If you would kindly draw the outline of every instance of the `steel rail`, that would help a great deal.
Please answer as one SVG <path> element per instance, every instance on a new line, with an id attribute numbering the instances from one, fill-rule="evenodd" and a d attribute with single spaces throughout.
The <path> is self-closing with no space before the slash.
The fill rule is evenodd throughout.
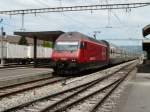
<path id="1" fill-rule="evenodd" d="M 98 109 L 107 99 L 120 85 L 126 78 L 130 73 L 131 72 L 136 68 L 134 67 L 129 71 L 128 72 L 122 79 L 121 77 L 121 80 L 109 91 L 111 92 L 107 92 L 109 93 L 105 95 L 96 105 L 92 108 L 90 112 L 96 112 Z"/>
<path id="2" fill-rule="evenodd" d="M 24 107 L 32 104 L 39 101 L 51 98 L 58 96 L 58 95 L 66 93 L 80 88 L 91 84 L 94 82 L 92 81 L 89 82 L 78 86 L 77 86 L 63 91 L 52 94 L 38 99 L 32 101 L 19 105 L 18 106 L 7 109 L 4 110 L 4 112 L 8 112 L 15 111 L 16 110 Z M 107 76 L 103 77 L 102 76 L 101 81 L 103 78 L 107 78 L 109 76 L 105 77 Z M 93 80 L 96 81 L 101 80 L 99 79 L 95 79 L 97 80 Z"/>
<path id="3" fill-rule="evenodd" d="M 32 64 L 22 65 L 18 65 L 12 64 L 14 65 L 5 65 L 2 67 L 0 67 L 0 71 L 3 70 L 15 68 L 26 67 L 32 67 L 34 65 Z"/>
<path id="4" fill-rule="evenodd" d="M 30 82 L 26 83 L 27 84 L 27 87 L 24 87 L 24 85 L 23 84 L 19 85 L 16 86 L 23 86 L 23 87 L 18 87 L 21 89 L 16 89 L 15 91 L 15 85 L 14 87 L 14 91 L 13 88 L 11 89 L 11 87 L 9 87 L 11 90 L 10 89 L 7 93 L 7 90 L 8 88 L 2 88 L 5 90 L 2 90 L 1 88 L 0 93 L 1 91 L 0 96 L 1 99 L 5 97 L 7 97 L 11 95 L 12 95 L 26 91 L 27 91 L 38 88 L 51 84 L 64 80 L 69 79 L 67 78 L 60 78 L 60 79 L 56 77 L 52 77 L 51 79 L 46 78 L 48 79 L 38 80 L 39 81 L 43 81 L 41 82 L 43 83 L 35 84 L 34 84 L 30 86 L 28 86 L 29 83 L 31 84 L 32 83 L 39 83 L 35 81 L 33 82 L 34 81 Z M 43 82 L 45 80 L 51 80 L 47 82 Z M 1 93 L 4 91 L 6 90 L 6 92 L 5 93 Z"/>
<path id="5" fill-rule="evenodd" d="M 40 79 L 34 80 L 27 82 L 16 84 L 11 85 L 2 87 L 0 87 L 0 90 L 5 89 L 13 88 L 14 87 L 27 84 L 33 83 L 44 80 L 51 78 L 53 77 L 51 76 L 49 77 L 48 77 Z"/>
<path id="6" fill-rule="evenodd" d="M 121 80 L 119 79 L 114 82 L 104 87 L 99 90 L 87 95 L 88 96 L 85 96 L 67 105 L 65 105 L 65 106 L 54 111 L 52 112 L 60 112 L 64 111 L 68 108 L 69 108 L 78 103 L 81 102 L 86 99 L 102 91 L 107 89 L 115 84 L 119 81 Z M 50 108 L 46 108 L 41 111 L 39 112 L 46 112 L 50 110 Z M 76 93 L 75 95 L 77 95 Z"/>
<path id="7" fill-rule="evenodd" d="M 64 103 L 65 101 L 67 101 L 68 99 L 71 99 L 73 97 L 77 95 L 80 93 L 84 92 L 86 90 L 91 87 L 103 80 L 102 80 L 99 81 L 94 83 L 94 84 L 90 85 L 88 87 L 86 87 L 81 90 L 74 93 L 63 99 L 53 104 L 46 107 L 46 108 L 42 109 L 40 112 L 45 112 L 45 111 L 52 110 L 52 109 L 60 104 Z M 56 110 L 56 112 L 58 111 L 63 111 L 63 110 L 65 107 L 62 108 L 57 110 Z M 117 73 L 111 74 L 111 76 L 115 75 Z M 69 106 L 66 106 L 67 109 Z M 73 105 L 73 103 L 71 105 Z M 124 67 L 123 67 L 124 68 Z M 107 77 L 108 78 L 108 77 Z M 103 79 L 104 80 L 104 79 Z"/>
<path id="8" fill-rule="evenodd" d="M 30 64 L 20 65 L 16 64 L 13 64 L 9 65 L 5 65 L 2 67 L 0 67 L 0 71 L 3 70 L 10 69 L 15 68 L 13 69 L 24 67 L 33 67 L 34 65 L 35 64 Z M 51 66 L 51 64 L 46 64 L 48 63 L 44 64 L 38 64 L 37 67 L 40 67 Z"/>
<path id="9" fill-rule="evenodd" d="M 118 85 L 119 82 L 119 85 L 121 80 L 122 82 L 122 78 L 119 79 L 108 85 L 96 91 L 81 98 L 75 101 L 68 104 L 63 107 L 59 108 L 52 112 L 60 112 L 64 111 L 69 108 L 75 105 L 76 104 L 77 104 L 83 101 L 84 100 L 85 100 L 90 97 L 91 97 L 96 94 L 98 94 L 98 93 L 103 91 L 109 88 L 115 84 L 117 84 L 114 86 Z M 74 96 L 78 94 L 74 93 L 74 95 L 72 95 L 68 97 L 65 99 L 63 99 L 57 103 L 54 104 L 48 107 L 47 107 L 40 111 L 41 112 L 46 112 L 50 110 L 52 111 L 52 110 L 54 106 L 58 106 L 60 102 L 61 103 L 62 103 L 66 100 L 70 98 L 71 98 L 71 96 Z M 127 77 L 127 74 L 129 73 L 125 74 L 125 77 Z M 124 80 L 124 77 L 123 78 Z"/>
<path id="10" fill-rule="evenodd" d="M 14 107 L 10 107 L 10 108 L 4 110 L 4 112 L 9 112 L 17 110 L 28 106 L 39 101 L 52 98 L 58 96 L 58 95 L 66 93 L 72 91 L 76 89 L 78 89 L 85 86 L 90 85 L 92 83 L 94 82 L 92 81 L 103 80 L 101 79 L 106 78 L 110 76 L 115 73 L 116 73 L 127 66 L 131 65 L 132 64 L 134 63 L 130 63 L 129 65 L 126 65 L 121 68 L 117 70 L 113 73 L 109 74 L 106 76 L 102 77 L 99 79 L 94 80 L 81 85 L 67 89 L 68 90 L 63 90 L 63 91 L 48 95 L 49 96 L 45 96 L 41 98 L 28 102 L 24 103 Z"/>
<path id="11" fill-rule="evenodd" d="M 85 91 L 91 87 L 97 84 L 97 83 L 101 83 L 99 82 L 109 77 L 105 77 L 104 79 L 101 79 L 94 82 L 89 85 L 85 86 L 86 87 L 72 94 L 57 102 L 39 111 L 41 112 L 45 112 L 51 110 L 55 107 L 62 103 L 63 103 L 68 100 L 77 95 Z"/>

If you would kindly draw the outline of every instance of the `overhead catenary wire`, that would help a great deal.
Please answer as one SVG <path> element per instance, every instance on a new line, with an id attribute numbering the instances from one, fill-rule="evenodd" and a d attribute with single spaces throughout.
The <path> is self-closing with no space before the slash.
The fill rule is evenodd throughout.
<path id="1" fill-rule="evenodd" d="M 86 24 L 81 22 L 81 21 L 73 18 L 73 19 L 70 19 L 70 21 L 73 21 L 80 24 L 80 26 L 84 26 L 85 25 L 86 27 L 90 29 L 94 29 L 91 26 L 90 27 L 88 26 L 88 27 L 86 25 Z M 48 5 L 47 2 L 44 2 L 44 1 L 42 2 L 41 0 L 37 0 L 40 1 L 39 3 L 41 2 L 42 4 L 41 5 L 44 5 L 45 4 L 45 7 L 47 5 L 48 8 Z M 69 16 L 65 14 L 65 16 Z M 72 18 L 71 16 L 70 18 Z M 41 16 L 42 19 L 42 16 Z M 107 0 L 106 0 L 107 1 Z M 64 16 L 64 15 L 63 16 Z M 69 17 L 68 17 L 69 18 Z M 117 18 L 117 17 L 116 18 Z M 46 20 L 46 19 L 45 19 Z M 74 20 L 73 19 L 74 19 Z"/>
<path id="2" fill-rule="evenodd" d="M 85 26 L 90 29 L 94 29 L 86 24 L 84 24 L 84 23 L 73 18 L 72 17 L 67 15 L 62 12 L 61 15 L 65 17 L 70 21 L 73 21 L 80 24 L 80 26 L 86 27 Z M 48 7 L 50 6 L 46 3 L 41 4 Z M 60 6 L 62 6 L 62 0 L 58 0 L 60 1 Z M 38 0 L 35 2 L 41 3 L 40 0 Z M 71 19 L 68 19 L 69 18 Z M 68 23 L 68 22 L 67 21 L 67 23 Z"/>
<path id="3" fill-rule="evenodd" d="M 33 0 L 38 3 L 40 4 L 38 5 L 43 5 L 47 7 L 50 7 L 50 5 L 45 2 L 43 1 L 45 0 L 40 1 L 42 0 Z"/>
<path id="4" fill-rule="evenodd" d="M 74 21 L 74 22 L 78 23 L 84 27 L 86 26 L 88 28 L 93 30 L 93 28 L 89 26 L 88 25 L 81 22 L 67 15 L 66 16 L 63 12 L 61 13 L 63 17 L 64 16 L 68 18 L 66 19 L 70 18 L 70 21 Z M 111 14 L 111 10 L 108 9 L 108 23 L 107 27 L 110 27 L 110 20 Z M 41 4 L 47 7 L 48 7 L 50 6 L 46 3 Z M 38 2 L 40 4 L 41 3 L 40 0 L 35 1 Z M 107 3 L 105 4 L 108 4 L 108 0 L 104 1 Z M 61 0 L 58 1 L 63 2 Z M 117 18 L 118 20 L 120 19 L 118 18 Z M 121 23 L 120 20 L 119 22 Z M 61 7 L 61 4 L 60 5 Z"/>
<path id="5" fill-rule="evenodd" d="M 123 26 L 121 27 L 125 27 L 126 26 L 121 20 L 117 14 L 112 11 L 111 11 L 114 16 L 119 23 L 121 25 Z M 126 32 L 124 33 L 128 35 L 126 36 L 131 36 L 129 30 L 130 29 L 126 29 L 122 31 Z"/>

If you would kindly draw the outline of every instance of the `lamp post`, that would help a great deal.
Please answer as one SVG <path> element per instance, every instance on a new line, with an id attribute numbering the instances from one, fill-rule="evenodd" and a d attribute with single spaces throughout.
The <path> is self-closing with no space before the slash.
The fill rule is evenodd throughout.
<path id="1" fill-rule="evenodd" d="M 1 28 L 1 66 L 5 65 L 4 64 L 3 55 L 3 25 Z M 0 24 L 3 20 L 2 18 L 0 21 Z"/>

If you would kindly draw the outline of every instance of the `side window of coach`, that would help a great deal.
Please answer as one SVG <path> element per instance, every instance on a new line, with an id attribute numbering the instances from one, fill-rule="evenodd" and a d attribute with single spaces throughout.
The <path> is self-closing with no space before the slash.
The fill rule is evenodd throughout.
<path id="1" fill-rule="evenodd" d="M 85 42 L 81 42 L 80 47 L 82 49 L 86 49 L 87 47 L 87 43 Z"/>

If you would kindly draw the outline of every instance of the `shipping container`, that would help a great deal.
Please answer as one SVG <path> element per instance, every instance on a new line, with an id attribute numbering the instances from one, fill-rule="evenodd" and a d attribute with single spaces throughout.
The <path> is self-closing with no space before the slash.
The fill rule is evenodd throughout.
<path id="1" fill-rule="evenodd" d="M 25 58 L 23 59 L 28 58 L 33 58 L 33 55 L 34 51 L 33 46 L 18 45 L 16 44 L 4 43 L 3 48 L 3 58 L 8 59 L 16 59 Z M 40 46 L 37 46 L 37 58 L 51 58 L 52 52 L 52 48 L 48 48 Z M 0 59 L 1 57 L 1 43 L 0 45 Z"/>

